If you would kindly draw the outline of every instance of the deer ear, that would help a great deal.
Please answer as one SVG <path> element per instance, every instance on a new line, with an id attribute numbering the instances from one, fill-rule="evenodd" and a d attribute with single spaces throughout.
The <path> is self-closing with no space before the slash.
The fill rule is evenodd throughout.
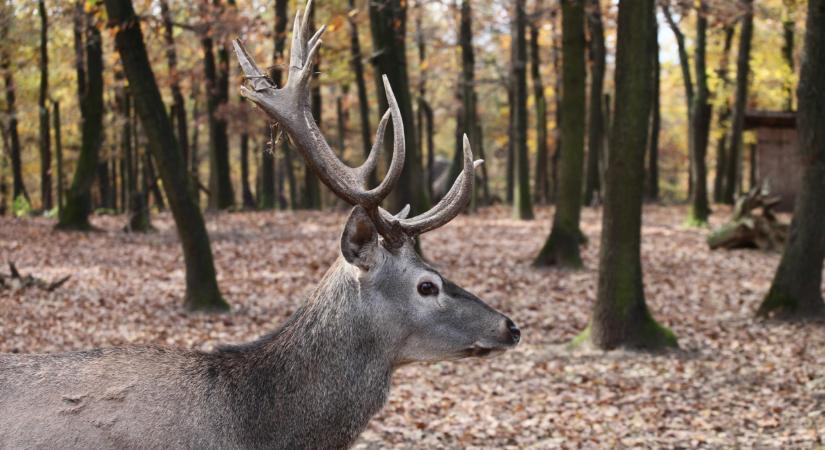
<path id="1" fill-rule="evenodd" d="M 352 211 L 345 226 L 341 239 L 341 252 L 345 259 L 350 263 L 364 270 L 368 270 L 373 265 L 378 245 L 378 234 L 374 224 L 364 209 L 360 206 L 356 206 Z"/>

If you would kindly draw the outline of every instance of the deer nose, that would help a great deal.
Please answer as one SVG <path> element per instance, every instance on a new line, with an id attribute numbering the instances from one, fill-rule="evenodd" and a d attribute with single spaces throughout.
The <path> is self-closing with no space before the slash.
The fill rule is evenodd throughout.
<path id="1" fill-rule="evenodd" d="M 513 344 L 519 343 L 521 334 L 519 329 L 513 321 L 508 318 L 506 321 L 506 325 L 511 337 Z"/>

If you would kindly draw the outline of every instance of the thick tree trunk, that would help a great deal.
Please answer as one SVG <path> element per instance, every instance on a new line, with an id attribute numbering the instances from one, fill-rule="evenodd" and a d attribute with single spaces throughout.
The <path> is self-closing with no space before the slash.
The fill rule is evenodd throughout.
<path id="1" fill-rule="evenodd" d="M 654 20 L 654 32 L 650 38 L 650 47 L 653 69 L 653 89 L 651 102 L 650 123 L 650 128 L 648 136 L 646 153 L 647 155 L 646 190 L 647 198 L 652 201 L 657 201 L 659 198 L 659 169 L 658 165 L 659 149 L 659 137 L 661 125 L 660 78 L 660 69 L 658 35 L 658 24 Z"/>
<path id="2" fill-rule="evenodd" d="M 171 12 L 168 5 L 168 0 L 161 0 L 160 3 L 162 20 L 164 27 L 164 38 L 166 45 L 166 52 L 167 62 L 170 73 L 170 88 L 173 100 L 173 110 L 178 139 L 185 162 L 189 160 L 189 151 L 188 124 L 184 98 L 180 85 L 180 75 L 177 68 L 177 55 L 175 42 L 173 32 L 173 22 Z"/>
<path id="3" fill-rule="evenodd" d="M 731 128 L 730 144 L 726 169 L 725 187 L 723 201 L 733 205 L 736 195 L 741 191 L 741 162 L 743 145 L 742 140 L 744 129 L 744 118 L 747 105 L 747 93 L 750 68 L 750 53 L 753 30 L 753 7 L 752 0 L 742 0 L 747 10 L 742 20 L 737 61 L 736 89 Z"/>
<path id="4" fill-rule="evenodd" d="M 7 126 L 10 155 L 13 181 L 12 186 L 12 195 L 14 200 L 21 196 L 27 200 L 30 201 L 23 179 L 22 172 L 21 146 L 18 129 L 18 124 L 16 104 L 16 89 L 14 81 L 14 73 L 12 67 L 12 63 L 11 50 L 8 45 L 0 45 L 0 70 L 3 74 L 5 92 L 6 112 L 8 119 Z M 0 40 L 6 41 L 8 35 L 12 24 L 4 20 L 0 26 Z"/>
<path id="5" fill-rule="evenodd" d="M 41 206 L 43 210 L 50 210 L 52 206 L 51 159 L 50 125 L 49 120 L 48 97 L 49 93 L 48 80 L 49 75 L 48 66 L 48 20 L 44 0 L 38 0 L 38 9 L 40 20 L 40 47 L 39 52 L 40 84 L 38 101 L 39 115 L 39 146 L 40 156 Z"/>
<path id="6" fill-rule="evenodd" d="M 603 87 L 606 58 L 605 40 L 599 0 L 589 0 L 587 6 L 587 22 L 590 33 L 589 55 L 591 72 L 590 77 L 590 89 L 588 113 L 588 141 L 586 178 L 584 196 L 584 205 L 590 205 L 594 204 L 594 195 L 600 191 L 599 160 L 602 151 L 602 147 L 604 130 L 602 105 Z"/>
<path id="7" fill-rule="evenodd" d="M 758 311 L 758 315 L 801 319 L 822 315 L 825 311 L 822 294 L 822 275 L 825 256 L 825 234 L 821 231 L 825 218 L 825 130 L 822 125 L 825 121 L 825 80 L 822 76 L 825 71 L 825 61 L 821 57 L 825 52 L 825 0 L 809 0 L 804 47 L 797 97 L 798 108 L 797 123 L 800 159 L 805 165 L 800 192 L 796 200 L 790 236 L 770 289 Z"/>
<path id="8" fill-rule="evenodd" d="M 406 161 L 397 186 L 390 195 L 388 204 L 390 211 L 398 211 L 407 204 L 411 205 L 411 214 L 419 214 L 429 209 L 430 201 L 415 141 L 415 132 L 411 93 L 407 67 L 405 43 L 407 2 L 402 0 L 389 0 L 381 2 L 369 2 L 369 8 L 375 70 L 377 74 L 385 74 L 388 78 L 398 102 L 404 125 Z M 381 115 L 387 108 L 386 97 L 380 76 L 376 76 L 375 79 Z M 391 139 L 384 139 L 386 158 L 391 158 L 393 144 Z M 393 124 L 386 131 L 390 136 Z"/>
<path id="9" fill-rule="evenodd" d="M 221 296 L 218 288 L 210 244 L 203 217 L 193 198 L 194 190 L 187 175 L 184 161 L 173 129 L 164 109 L 164 105 L 150 65 L 139 23 L 130 0 L 105 0 L 110 26 L 116 31 L 115 40 L 131 89 L 134 93 L 136 108 L 150 142 L 150 147 L 158 162 L 164 188 L 166 189 L 173 217 L 176 223 L 186 265 L 186 292 L 185 303 L 188 308 L 196 310 L 227 310 L 228 306 Z"/>
<path id="10" fill-rule="evenodd" d="M 210 193 L 208 205 L 210 209 L 224 210 L 230 208 L 234 203 L 234 196 L 230 179 L 229 146 L 226 119 L 221 116 L 220 109 L 228 103 L 228 52 L 223 44 L 218 44 L 217 54 L 218 58 L 217 67 L 213 50 L 214 44 L 213 37 L 210 29 L 203 35 L 201 43 L 203 47 L 205 68 L 204 72 L 207 89 L 207 104 L 209 124 L 209 187 Z M 220 0 L 213 0 L 213 14 L 220 17 L 223 11 Z"/>
<path id="11" fill-rule="evenodd" d="M 711 109 L 708 90 L 706 70 L 707 7 L 704 0 L 699 0 L 696 22 L 696 45 L 694 53 L 694 65 L 696 80 L 696 88 L 691 109 L 692 137 L 689 141 L 691 147 L 689 153 L 692 159 L 691 169 L 692 169 L 693 188 L 691 196 L 691 206 L 687 222 L 692 225 L 699 226 L 706 225 L 710 211 L 707 192 L 706 155 L 710 129 Z"/>
<path id="12" fill-rule="evenodd" d="M 527 108 L 527 100 L 528 96 L 526 78 L 527 60 L 526 35 L 526 13 L 524 0 L 516 0 L 513 4 L 512 44 L 513 48 L 511 64 L 513 89 L 513 132 L 511 139 L 515 140 L 513 167 L 514 166 L 513 214 L 516 219 L 527 220 L 533 219 L 532 203 L 530 193 L 530 183 L 527 141 L 527 127 L 528 123 Z"/>
<path id="13" fill-rule="evenodd" d="M 536 204 L 545 204 L 549 202 L 550 196 L 548 149 L 547 142 L 548 138 L 547 119 L 547 103 L 544 93 L 544 87 L 540 71 L 540 58 L 539 31 L 541 24 L 539 20 L 542 15 L 543 1 L 537 1 L 535 5 L 535 16 L 530 23 L 530 50 L 531 76 L 533 83 L 533 92 L 536 120 L 536 160 L 534 194 Z"/>
<path id="14" fill-rule="evenodd" d="M 577 340 L 582 341 L 586 338 L 599 349 L 610 349 L 621 347 L 652 349 L 676 346 L 676 337 L 653 319 L 645 303 L 640 252 L 645 140 L 648 132 L 652 87 L 652 58 L 647 50 L 654 28 L 655 13 L 653 0 L 620 0 L 618 13 L 617 48 L 615 76 L 616 99 L 606 183 L 597 299 L 590 326 Z"/>
<path id="15" fill-rule="evenodd" d="M 717 70 L 717 75 L 720 81 L 717 93 L 717 95 L 724 98 L 721 108 L 717 117 L 717 128 L 722 131 L 717 138 L 716 147 L 716 167 L 714 181 L 714 192 L 713 194 L 714 202 L 718 203 L 722 202 L 723 196 L 727 157 L 727 132 L 731 113 L 730 104 L 727 94 L 727 89 L 729 84 L 728 67 L 729 56 L 732 45 L 734 30 L 734 26 L 730 25 L 725 28 L 723 51 L 719 67 Z"/>
<path id="16" fill-rule="evenodd" d="M 586 78 L 584 56 L 585 49 L 584 26 L 584 2 L 570 0 L 562 0 L 562 50 L 563 54 L 562 69 L 562 107 L 563 113 L 561 127 L 562 136 L 560 181 L 556 208 L 551 234 L 534 262 L 538 266 L 556 265 L 569 268 L 578 268 L 582 265 L 579 248 L 584 236 L 579 228 L 582 194 L 582 177 L 584 153 L 585 105 L 585 82 Z"/>
<path id="17" fill-rule="evenodd" d="M 92 211 L 91 189 L 95 179 L 100 159 L 99 155 L 102 142 L 104 105 L 103 94 L 103 60 L 102 37 L 94 22 L 94 16 L 87 15 L 85 19 L 83 46 L 85 57 L 85 70 L 78 72 L 78 81 L 86 84 L 78 84 L 82 120 L 81 131 L 82 136 L 81 147 L 74 176 L 67 195 L 65 207 L 60 209 L 57 229 L 86 230 L 91 228 L 88 218 Z M 98 183 L 105 187 L 109 180 L 100 178 Z M 101 195 L 101 200 L 105 202 L 105 196 Z M 78 68 L 84 63 L 78 62 Z M 84 11 L 79 14 L 88 14 Z"/>

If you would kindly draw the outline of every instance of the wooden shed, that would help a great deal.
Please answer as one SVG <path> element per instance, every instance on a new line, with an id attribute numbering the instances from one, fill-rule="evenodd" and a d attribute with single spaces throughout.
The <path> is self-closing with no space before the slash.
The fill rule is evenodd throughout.
<path id="1" fill-rule="evenodd" d="M 792 211 L 797 193 L 800 187 L 803 170 L 797 146 L 796 112 L 755 110 L 746 112 L 745 121 L 745 128 L 755 131 L 757 136 L 756 151 L 756 179 L 768 187 L 770 194 L 781 197 L 781 202 L 776 209 L 782 211 Z"/>

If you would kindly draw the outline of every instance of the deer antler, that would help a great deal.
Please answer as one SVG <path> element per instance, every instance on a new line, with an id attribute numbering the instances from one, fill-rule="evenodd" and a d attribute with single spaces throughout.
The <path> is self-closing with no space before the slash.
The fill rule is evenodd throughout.
<path id="1" fill-rule="evenodd" d="M 469 201 L 473 182 L 473 168 L 483 161 L 473 162 L 468 138 L 464 135 L 464 168 L 447 195 L 433 208 L 424 214 L 408 219 L 409 207 L 394 216 L 378 206 L 387 196 L 400 177 L 405 157 L 404 127 L 400 110 L 386 74 L 382 78 L 389 107 L 379 124 L 375 141 L 367 158 L 361 166 L 354 168 L 345 165 L 332 150 L 312 117 L 310 102 L 310 82 L 314 57 L 320 46 L 325 25 L 307 40 L 308 29 L 307 20 L 313 2 L 309 0 L 303 18 L 300 9 L 296 14 L 293 30 L 288 77 L 285 85 L 279 88 L 261 71 L 238 38 L 232 43 L 246 80 L 241 87 L 241 94 L 257 105 L 286 132 L 306 161 L 309 168 L 337 195 L 351 205 L 360 205 L 365 209 L 390 247 L 398 247 L 404 242 L 405 236 L 415 236 L 443 225 L 459 214 Z M 389 118 L 393 120 L 393 155 L 387 174 L 377 188 L 367 189 L 368 176 L 376 167 Z"/>

